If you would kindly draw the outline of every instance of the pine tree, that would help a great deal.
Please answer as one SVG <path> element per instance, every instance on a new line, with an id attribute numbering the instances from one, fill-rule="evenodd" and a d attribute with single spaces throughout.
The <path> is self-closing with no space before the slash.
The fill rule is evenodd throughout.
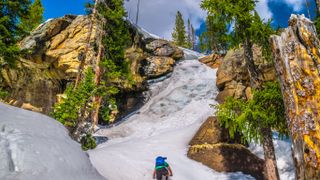
<path id="1" fill-rule="evenodd" d="M 209 15 L 219 15 L 224 17 L 226 22 L 235 24 L 232 34 L 233 45 L 239 45 L 239 43 L 242 43 L 244 51 L 244 55 L 247 69 L 249 73 L 250 79 L 250 84 L 253 89 L 258 90 L 262 88 L 262 82 L 263 82 L 261 74 L 255 65 L 253 57 L 253 44 L 257 44 L 261 46 L 265 57 L 271 57 L 271 51 L 269 43 L 269 38 L 273 31 L 270 25 L 270 20 L 267 24 L 263 23 L 255 9 L 256 4 L 257 0 L 239 0 L 235 1 L 225 0 L 203 0 L 201 6 L 203 8 L 208 11 Z M 273 144 L 272 139 L 272 134 L 271 127 L 266 123 L 260 123 L 261 125 L 257 130 L 263 135 L 262 142 L 264 150 L 265 160 L 265 178 L 269 180 L 275 180 L 279 179 L 279 175 L 277 167 L 275 153 Z M 264 120 L 259 117 L 254 117 L 258 122 Z"/>
<path id="2" fill-rule="evenodd" d="M 18 57 L 20 53 L 19 49 L 16 44 L 17 40 L 17 36 L 18 38 L 20 36 L 22 32 L 20 28 L 18 27 L 19 19 L 24 18 L 28 11 L 30 5 L 30 1 L 28 0 L 1 0 L 0 5 L 0 69 L 2 65 L 8 64 L 12 66 L 15 64 L 15 61 Z"/>
<path id="3" fill-rule="evenodd" d="M 228 48 L 228 34 L 227 24 L 224 17 L 220 15 L 216 14 L 214 15 L 209 15 L 206 19 L 206 30 L 200 37 L 202 43 L 201 46 L 201 50 L 204 51 L 209 51 L 213 53 L 221 54 L 225 54 Z"/>
<path id="4" fill-rule="evenodd" d="M 283 100 L 282 94 L 279 83 L 277 81 L 265 83 L 261 89 L 253 91 L 253 98 L 247 101 L 243 99 L 237 99 L 230 97 L 222 104 L 216 106 L 217 109 L 216 114 L 220 123 L 229 130 L 230 136 L 233 137 L 239 132 L 242 134 L 242 140 L 247 143 L 247 142 L 251 143 L 252 142 L 258 143 L 264 141 L 264 135 L 261 131 L 257 131 L 261 126 L 265 126 L 270 127 L 278 132 L 280 137 L 288 136 L 289 132 L 287 127 L 285 115 L 285 108 Z"/>
<path id="5" fill-rule="evenodd" d="M 115 84 L 112 84 L 112 82 L 122 80 L 128 80 L 131 84 L 133 83 L 129 68 L 129 62 L 125 58 L 125 48 L 129 46 L 130 38 L 128 27 L 124 19 L 127 15 L 124 6 L 124 0 L 104 0 L 104 2 L 99 3 L 97 10 L 99 15 L 104 21 L 108 23 L 101 27 L 105 33 L 102 38 L 101 42 L 103 47 L 102 58 L 100 63 L 104 73 L 99 77 L 95 78 L 101 80 L 102 93 L 100 97 L 102 102 L 98 105 L 103 104 L 103 107 L 96 107 L 101 109 L 101 113 L 100 114 L 103 119 L 107 121 L 109 120 L 109 111 L 116 109 L 114 95 L 120 91 Z"/>
<path id="6" fill-rule="evenodd" d="M 315 0 L 316 8 L 316 13 L 318 17 L 320 14 L 320 0 Z"/>
<path id="7" fill-rule="evenodd" d="M 129 32 L 127 23 L 124 19 L 126 13 L 123 4 L 123 0 L 96 0 L 94 4 L 86 4 L 87 10 L 90 20 L 88 36 L 86 41 L 90 43 L 92 33 L 95 33 L 95 43 L 97 55 L 93 63 L 93 69 L 86 70 L 83 74 L 87 49 L 84 50 L 82 60 L 78 68 L 79 72 L 74 87 L 72 84 L 65 92 L 65 97 L 62 102 L 55 105 L 53 116 L 68 127 L 72 127 L 72 136 L 79 141 L 79 132 L 83 133 L 81 123 L 91 117 L 93 127 L 97 125 L 100 119 L 109 122 L 110 118 L 110 112 L 117 109 L 115 95 L 119 92 L 118 85 L 119 81 L 125 81 L 128 85 L 133 84 L 129 68 L 129 64 L 124 55 L 125 48 L 129 46 L 130 40 Z M 88 134 L 81 139 L 84 149 L 95 147 L 89 132 L 94 128 L 84 130 Z M 96 31 L 93 31 L 93 27 L 97 27 Z"/>
<path id="8" fill-rule="evenodd" d="M 192 47 L 190 47 L 194 50 L 195 49 L 196 37 L 195 30 L 192 24 L 191 25 L 191 41 Z"/>
<path id="9" fill-rule="evenodd" d="M 190 19 L 188 19 L 188 23 L 187 34 L 187 48 L 191 49 L 192 47 L 192 25 L 190 21 Z"/>
<path id="10" fill-rule="evenodd" d="M 314 21 L 316 29 L 318 34 L 318 38 L 320 37 L 319 32 L 320 34 L 320 0 L 315 0 L 316 6 L 316 17 Z"/>
<path id="11" fill-rule="evenodd" d="M 30 7 L 28 15 L 25 17 L 21 18 L 21 22 L 20 26 L 22 30 L 23 30 L 27 33 L 28 33 L 35 29 L 38 25 L 42 23 L 44 18 L 43 17 L 44 10 L 43 6 L 41 2 L 41 0 L 35 0 L 31 6 Z"/>
<path id="12" fill-rule="evenodd" d="M 172 34 L 172 37 L 175 44 L 179 46 L 186 47 L 187 47 L 187 40 L 186 33 L 186 29 L 182 15 L 180 11 L 177 11 L 176 17 L 174 30 Z"/>

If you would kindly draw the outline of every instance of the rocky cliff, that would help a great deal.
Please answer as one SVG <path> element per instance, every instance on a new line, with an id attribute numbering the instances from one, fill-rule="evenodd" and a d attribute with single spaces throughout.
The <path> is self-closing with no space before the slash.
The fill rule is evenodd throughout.
<path id="1" fill-rule="evenodd" d="M 7 103 L 30 110 L 48 114 L 51 112 L 52 108 L 66 88 L 67 85 L 74 82 L 79 71 L 80 62 L 84 60 L 84 69 L 92 67 L 97 54 L 96 49 L 97 27 L 93 25 L 93 31 L 89 33 L 90 19 L 88 16 L 76 16 L 68 15 L 63 17 L 49 20 L 41 25 L 19 43 L 20 48 L 26 53 L 19 59 L 15 68 L 3 67 L 1 71 L 0 87 L 10 92 L 10 96 L 5 99 Z M 147 87 L 145 82 L 149 79 L 161 76 L 172 71 L 175 61 L 183 57 L 183 51 L 173 45 L 167 41 L 163 40 L 159 40 L 143 32 L 138 28 L 128 23 L 128 27 L 131 33 L 131 45 L 126 52 L 126 57 L 130 64 L 130 70 L 135 82 L 133 86 L 125 80 L 116 83 L 120 89 L 120 93 L 116 96 L 121 113 L 125 111 L 130 107 L 134 106 L 137 101 L 135 97 L 139 96 L 139 92 L 144 91 Z M 87 56 L 83 59 L 84 50 Z"/>

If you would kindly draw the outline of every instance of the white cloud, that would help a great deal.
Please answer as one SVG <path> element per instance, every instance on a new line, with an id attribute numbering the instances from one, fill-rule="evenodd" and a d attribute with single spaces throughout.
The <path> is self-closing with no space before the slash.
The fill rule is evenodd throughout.
<path id="1" fill-rule="evenodd" d="M 148 31 L 161 37 L 167 39 L 171 39 L 171 33 L 173 29 L 174 25 L 175 17 L 177 10 L 181 11 L 183 15 L 186 23 L 189 17 L 195 28 L 198 28 L 205 18 L 207 13 L 200 8 L 200 4 L 202 0 L 141 0 L 140 12 L 139 21 L 139 25 Z M 267 20 L 273 17 L 273 13 L 267 4 L 271 2 L 274 3 L 278 3 L 280 2 L 285 3 L 289 6 L 292 7 L 295 12 L 298 12 L 302 10 L 304 5 L 304 0 L 260 0 L 257 4 L 256 9 L 262 19 Z M 137 7 L 137 0 L 129 0 L 125 5 L 130 19 L 135 22 L 136 11 Z"/>
<path id="2" fill-rule="evenodd" d="M 286 3 L 291 6 L 292 6 L 294 11 L 298 12 L 298 11 L 302 10 L 303 6 L 305 2 L 304 0 L 285 0 L 285 4 Z"/>
<path id="3" fill-rule="evenodd" d="M 265 22 L 266 20 L 267 22 L 267 20 L 272 18 L 273 16 L 273 15 L 269 7 L 268 6 L 268 2 L 270 1 L 266 0 L 259 0 L 259 1 L 256 6 L 256 10 L 259 14 L 262 20 L 263 18 Z"/>
<path id="4" fill-rule="evenodd" d="M 189 17 L 195 28 L 199 27 L 201 21 L 205 18 L 206 14 L 200 7 L 201 0 L 141 0 L 139 21 L 138 25 L 150 32 L 166 39 L 171 39 L 171 33 L 173 29 L 176 13 L 179 10 L 183 15 L 186 23 Z M 136 12 L 137 0 L 131 0 L 128 2 L 126 2 L 126 7 L 129 17 L 133 21 L 135 21 Z"/>
<path id="5" fill-rule="evenodd" d="M 293 11 L 298 12 L 302 10 L 304 5 L 305 5 L 305 0 L 267 0 L 274 3 L 278 3 L 280 2 L 285 3 L 289 6 L 293 8 Z"/>

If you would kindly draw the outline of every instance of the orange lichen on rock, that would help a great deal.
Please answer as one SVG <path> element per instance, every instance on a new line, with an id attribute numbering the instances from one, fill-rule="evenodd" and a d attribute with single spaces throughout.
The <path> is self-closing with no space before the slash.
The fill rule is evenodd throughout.
<path id="1" fill-rule="evenodd" d="M 291 133 L 293 144 L 294 154 L 297 170 L 297 179 L 320 179 L 320 121 L 319 117 L 320 105 L 319 107 L 320 99 L 320 68 L 319 64 L 320 60 L 320 54 L 318 49 L 320 42 L 317 37 L 313 23 L 303 16 L 299 16 L 293 15 L 290 19 L 290 26 L 279 36 L 272 36 L 271 40 L 276 70 L 281 82 L 282 90 L 286 107 L 286 112 L 288 120 L 288 125 Z"/>

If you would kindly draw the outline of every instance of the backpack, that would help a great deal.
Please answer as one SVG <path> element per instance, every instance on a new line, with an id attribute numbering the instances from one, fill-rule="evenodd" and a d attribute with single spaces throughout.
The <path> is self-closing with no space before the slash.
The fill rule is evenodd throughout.
<path id="1" fill-rule="evenodd" d="M 164 166 L 165 162 L 165 160 L 168 158 L 164 157 L 159 156 L 159 157 L 156 158 L 156 166 Z"/>

